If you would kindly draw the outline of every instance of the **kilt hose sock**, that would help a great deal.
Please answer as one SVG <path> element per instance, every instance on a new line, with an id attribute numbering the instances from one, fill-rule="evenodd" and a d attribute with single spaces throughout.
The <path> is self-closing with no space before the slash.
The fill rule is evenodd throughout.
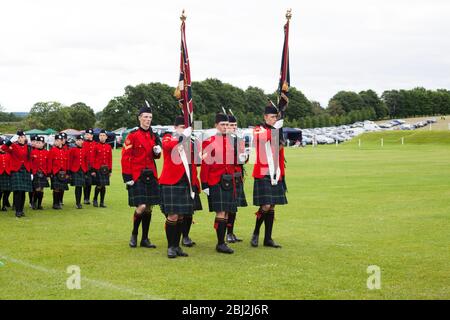
<path id="1" fill-rule="evenodd" d="M 37 206 L 38 208 L 42 207 L 42 204 L 44 193 L 43 191 L 36 191 L 35 194 L 35 203 L 37 200 Z"/>
<path id="2" fill-rule="evenodd" d="M 182 230 L 183 238 L 188 238 L 192 223 L 193 219 L 193 216 L 191 215 L 185 215 L 184 218 L 183 226 Z"/>
<path id="3" fill-rule="evenodd" d="M 29 198 L 29 204 L 32 205 L 34 200 L 34 191 L 32 192 L 28 192 Z"/>
<path id="4" fill-rule="evenodd" d="M 236 218 L 236 213 L 228 213 L 227 231 L 227 234 L 233 234 L 234 230 L 234 225 Z"/>
<path id="5" fill-rule="evenodd" d="M 260 207 L 258 211 L 256 213 L 256 219 L 255 228 L 253 234 L 255 235 L 259 235 L 261 226 L 262 224 L 265 220 L 265 218 L 268 212 L 265 211 Z"/>
<path id="6" fill-rule="evenodd" d="M 89 201 L 90 200 L 91 190 L 91 185 L 86 185 L 84 188 L 84 199 L 85 201 Z"/>
<path id="7" fill-rule="evenodd" d="M 165 226 L 165 231 L 168 244 L 168 248 L 172 248 L 178 246 L 176 245 L 177 233 L 177 225 L 178 225 L 177 221 L 173 221 L 168 219 L 166 219 Z"/>
<path id="8" fill-rule="evenodd" d="M 265 236 L 264 241 L 271 240 L 272 238 L 272 232 L 274 221 L 274 213 L 275 215 L 273 208 L 266 213 L 264 221 L 265 223 Z"/>
<path id="9" fill-rule="evenodd" d="M 104 185 L 100 190 L 100 203 L 103 204 L 104 204 L 105 197 L 106 193 L 106 188 Z"/>
<path id="10" fill-rule="evenodd" d="M 25 200 L 26 196 L 26 192 L 22 191 L 14 191 L 13 197 L 14 196 L 15 209 L 16 213 L 22 213 L 24 209 Z"/>
<path id="11" fill-rule="evenodd" d="M 100 190 L 98 186 L 96 186 L 95 189 L 94 196 L 93 200 L 96 201 L 98 200 L 98 196 L 100 192 Z"/>
<path id="12" fill-rule="evenodd" d="M 225 237 L 227 222 L 227 220 L 223 218 L 220 218 L 216 217 L 214 225 L 214 227 L 216 230 L 218 245 L 221 245 L 225 243 Z"/>
<path id="13" fill-rule="evenodd" d="M 142 219 L 142 214 L 138 214 L 135 210 L 133 217 L 133 229 L 132 234 L 136 236 L 138 235 L 139 227 L 141 223 Z"/>
<path id="14" fill-rule="evenodd" d="M 75 192 L 76 204 L 79 205 L 81 204 L 82 191 L 82 187 L 78 186 L 76 187 L 75 188 Z"/>
<path id="15" fill-rule="evenodd" d="M 183 216 L 179 216 L 178 218 L 176 230 L 175 247 L 179 247 L 180 246 L 180 242 L 183 229 L 184 225 L 184 218 Z"/>
<path id="16" fill-rule="evenodd" d="M 142 213 L 142 240 L 147 240 L 148 238 L 149 229 L 151 221 L 152 213 L 146 209 L 147 210 Z"/>
<path id="17" fill-rule="evenodd" d="M 3 194 L 3 207 L 11 207 L 11 205 L 9 201 L 9 197 L 11 193 L 11 191 L 5 191 Z"/>

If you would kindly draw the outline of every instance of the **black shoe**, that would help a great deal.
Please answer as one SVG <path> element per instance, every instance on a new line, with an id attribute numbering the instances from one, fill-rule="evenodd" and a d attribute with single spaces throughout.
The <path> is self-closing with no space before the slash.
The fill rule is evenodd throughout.
<path id="1" fill-rule="evenodd" d="M 89 200 L 85 199 L 84 202 L 85 205 L 90 205 L 91 204 Z"/>
<path id="2" fill-rule="evenodd" d="M 100 203 L 100 207 L 102 208 L 106 208 L 107 207 L 103 204 L 105 203 Z"/>
<path id="3" fill-rule="evenodd" d="M 239 238 L 237 238 L 235 234 L 232 234 L 233 237 L 235 242 L 242 242 L 243 240 Z"/>
<path id="4" fill-rule="evenodd" d="M 7 210 L 7 209 L 4 205 L 1 209 L 1 211 L 6 212 Z"/>
<path id="5" fill-rule="evenodd" d="M 137 246 L 137 235 L 133 235 L 132 233 L 131 238 L 129 244 L 130 247 L 132 248 L 136 248 Z"/>
<path id="6" fill-rule="evenodd" d="M 188 257 L 188 254 L 183 251 L 181 247 L 177 247 L 175 248 L 177 256 L 184 257 Z"/>
<path id="7" fill-rule="evenodd" d="M 167 254 L 168 258 L 175 258 L 177 257 L 177 253 L 176 248 L 172 247 L 169 247 L 167 251 Z"/>
<path id="8" fill-rule="evenodd" d="M 21 217 L 25 217 L 25 213 L 24 212 L 20 212 Z"/>
<path id="9" fill-rule="evenodd" d="M 56 205 L 56 204 L 52 206 L 53 209 L 58 210 L 63 209 L 59 206 L 61 205 Z"/>
<path id="10" fill-rule="evenodd" d="M 97 200 L 93 200 L 93 205 L 94 207 L 98 207 L 98 204 Z"/>
<path id="11" fill-rule="evenodd" d="M 149 239 L 143 239 L 142 241 L 141 239 L 140 245 L 141 247 L 150 248 L 156 248 L 156 246 L 155 245 L 151 243 Z"/>
<path id="12" fill-rule="evenodd" d="M 236 242 L 233 236 L 233 234 L 227 234 L 226 238 L 226 242 L 229 243 L 234 243 Z"/>
<path id="13" fill-rule="evenodd" d="M 41 206 L 43 205 L 41 205 L 36 208 L 39 210 L 43 210 L 45 209 Z"/>
<path id="14" fill-rule="evenodd" d="M 259 235 L 253 234 L 252 237 L 251 242 L 250 242 L 252 247 L 258 247 L 259 237 Z"/>
<path id="15" fill-rule="evenodd" d="M 196 243 L 193 241 L 188 237 L 183 237 L 182 241 L 182 245 L 186 247 L 193 247 Z"/>
<path id="16" fill-rule="evenodd" d="M 76 208 L 78 209 L 82 209 L 82 205 L 80 204 L 76 204 Z"/>
<path id="17" fill-rule="evenodd" d="M 222 253 L 231 254 L 235 252 L 230 248 L 224 243 L 224 244 L 217 245 L 216 247 L 216 251 L 220 253 Z"/>
<path id="18" fill-rule="evenodd" d="M 15 215 L 17 218 L 21 218 L 22 216 L 23 215 L 19 212 L 16 212 Z"/>
<path id="19" fill-rule="evenodd" d="M 271 239 L 267 240 L 264 240 L 264 246 L 269 247 L 277 248 L 281 248 L 281 245 L 280 245 L 276 243 Z"/>

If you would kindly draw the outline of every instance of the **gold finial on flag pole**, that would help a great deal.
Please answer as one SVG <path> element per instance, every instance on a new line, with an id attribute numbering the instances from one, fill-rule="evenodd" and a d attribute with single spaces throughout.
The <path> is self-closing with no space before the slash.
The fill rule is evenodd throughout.
<path id="1" fill-rule="evenodd" d="M 186 19 L 187 18 L 185 14 L 185 9 L 182 10 L 182 15 L 180 16 L 180 20 L 184 22 Z"/>
<path id="2" fill-rule="evenodd" d="M 286 19 L 289 21 L 292 17 L 292 9 L 288 9 L 286 13 Z"/>

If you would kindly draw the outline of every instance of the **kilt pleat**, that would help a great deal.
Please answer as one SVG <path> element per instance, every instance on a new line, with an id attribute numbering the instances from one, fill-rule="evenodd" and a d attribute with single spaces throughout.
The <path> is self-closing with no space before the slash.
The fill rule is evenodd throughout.
<path id="1" fill-rule="evenodd" d="M 69 190 L 68 181 L 67 179 L 63 181 L 62 181 L 56 176 L 54 176 L 51 180 L 51 189 L 54 190 Z"/>
<path id="2" fill-rule="evenodd" d="M 161 210 L 165 215 L 169 214 L 188 215 L 193 214 L 194 208 L 194 199 L 191 198 L 190 193 L 190 189 L 187 180 L 182 180 L 178 183 L 173 185 L 160 185 L 161 202 L 160 204 Z"/>
<path id="3" fill-rule="evenodd" d="M 221 211 L 232 213 L 237 213 L 237 200 L 235 196 L 234 197 L 234 192 L 233 188 L 227 191 L 222 188 L 220 183 L 217 184 L 209 188 L 209 194 L 208 198 L 209 210 L 211 212 L 223 212 Z"/>
<path id="4" fill-rule="evenodd" d="M 0 191 L 11 191 L 11 176 L 6 173 L 4 173 L 0 175 Z"/>
<path id="5" fill-rule="evenodd" d="M 237 206 L 240 207 L 247 207 L 248 205 L 244 189 L 244 185 L 242 181 L 239 177 L 240 181 L 236 181 L 236 186 Z"/>
<path id="6" fill-rule="evenodd" d="M 19 171 L 11 173 L 11 190 L 14 191 L 20 191 L 31 192 L 33 191 L 31 177 L 31 173 L 26 170 L 24 166 L 22 166 Z"/>
<path id="7" fill-rule="evenodd" d="M 255 178 L 254 180 L 253 197 L 253 203 L 255 206 L 270 205 L 283 205 L 288 203 L 286 195 L 286 185 L 283 176 L 283 181 L 279 181 L 277 185 L 273 186 L 269 176 L 264 177 L 259 179 Z"/>
<path id="8" fill-rule="evenodd" d="M 73 186 L 77 187 L 81 187 L 85 186 L 86 177 L 86 173 L 84 172 L 80 169 L 79 171 L 71 173 L 71 178 L 70 185 Z"/>
<path id="9" fill-rule="evenodd" d="M 42 177 L 38 177 L 37 173 L 36 175 L 33 175 L 33 179 L 32 183 L 33 189 L 41 189 L 50 187 L 48 180 L 48 179 L 45 175 Z"/>
<path id="10" fill-rule="evenodd" d="M 95 184 L 98 186 L 109 186 L 110 184 L 110 178 L 109 173 L 104 174 L 99 170 L 96 171 L 96 176 L 94 180 L 95 180 Z"/>
<path id="11" fill-rule="evenodd" d="M 129 206 L 134 207 L 145 204 L 146 205 L 156 205 L 160 204 L 160 196 L 159 185 L 156 180 L 151 184 L 146 184 L 139 179 L 133 186 L 127 187 L 128 191 L 128 198 Z"/>

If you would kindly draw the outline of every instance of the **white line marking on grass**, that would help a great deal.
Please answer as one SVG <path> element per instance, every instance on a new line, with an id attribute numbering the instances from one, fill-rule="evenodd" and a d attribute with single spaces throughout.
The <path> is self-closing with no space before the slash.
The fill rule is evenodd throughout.
<path id="1" fill-rule="evenodd" d="M 90 284 L 96 287 L 107 289 L 114 291 L 118 291 L 122 293 L 126 293 L 135 296 L 139 296 L 144 298 L 148 300 L 165 300 L 165 299 L 152 295 L 140 292 L 134 289 L 121 286 L 115 285 L 106 281 L 92 279 L 85 277 L 81 277 L 83 283 L 84 282 Z M 20 260 L 6 256 L 0 253 L 0 258 L 6 261 L 23 266 L 27 268 L 35 270 L 40 272 L 65 277 L 61 274 L 65 274 L 65 272 L 61 272 L 56 270 L 32 264 L 25 261 Z"/>

